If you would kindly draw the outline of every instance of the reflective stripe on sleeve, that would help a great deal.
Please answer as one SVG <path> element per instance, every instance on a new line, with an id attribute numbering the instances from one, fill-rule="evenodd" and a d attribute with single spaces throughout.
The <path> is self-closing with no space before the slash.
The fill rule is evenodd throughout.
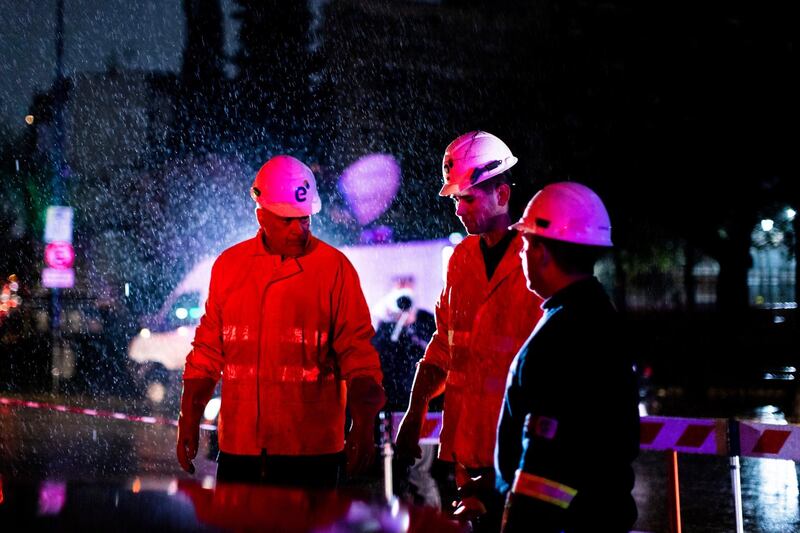
<path id="1" fill-rule="evenodd" d="M 477 341 L 481 350 L 489 350 L 498 354 L 505 354 L 509 352 L 516 352 L 524 339 L 519 339 L 513 336 L 507 335 L 496 335 L 489 333 L 482 333 Z M 457 330 L 448 330 L 448 344 L 452 347 L 457 347 L 470 348 L 472 345 L 472 332 L 468 330 L 461 331 Z"/>
<path id="2" fill-rule="evenodd" d="M 277 381 L 289 383 L 314 382 L 322 380 L 333 380 L 334 378 L 333 374 L 329 374 L 321 377 L 319 368 L 316 367 L 308 369 L 298 366 L 282 366 L 277 368 L 276 375 Z"/>
<path id="3" fill-rule="evenodd" d="M 462 346 L 466 347 L 469 346 L 471 331 L 464 331 L 448 330 L 448 344 L 452 347 L 458 346 Z"/>
<path id="4" fill-rule="evenodd" d="M 518 470 L 517 470 L 511 491 L 516 494 L 520 494 L 556 505 L 564 509 L 568 508 L 578 491 L 568 486 Z"/>

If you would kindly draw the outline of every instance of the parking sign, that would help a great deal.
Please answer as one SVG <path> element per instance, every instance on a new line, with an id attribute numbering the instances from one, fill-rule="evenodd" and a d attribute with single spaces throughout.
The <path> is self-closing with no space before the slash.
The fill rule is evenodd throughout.
<path id="1" fill-rule="evenodd" d="M 48 206 L 46 214 L 46 219 L 44 241 L 48 243 L 60 241 L 70 243 L 72 242 L 72 236 L 73 208 L 64 206 Z"/>

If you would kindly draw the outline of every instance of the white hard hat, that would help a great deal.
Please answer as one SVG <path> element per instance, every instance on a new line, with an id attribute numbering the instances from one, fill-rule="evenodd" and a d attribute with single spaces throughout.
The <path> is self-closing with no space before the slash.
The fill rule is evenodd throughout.
<path id="1" fill-rule="evenodd" d="M 583 245 L 609 247 L 613 246 L 611 238 L 611 226 L 608 213 L 600 197 L 593 191 L 584 185 L 573 182 L 559 182 L 546 186 L 533 197 L 528 204 L 521 219 L 510 228 L 550 239 Z"/>
<path id="2" fill-rule="evenodd" d="M 321 208 L 321 201 L 317 189 L 314 175 L 310 168 L 295 158 L 283 154 L 272 158 L 260 168 L 255 178 L 250 191 L 252 199 L 260 206 L 281 217 L 303 217 L 318 213 Z"/>
<path id="3" fill-rule="evenodd" d="M 506 171 L 515 165 L 518 160 L 511 152 L 507 145 L 497 137 L 489 133 L 481 131 L 471 131 L 456 138 L 446 149 L 443 159 L 443 186 L 439 192 L 440 196 L 458 195 L 477 184 Z"/>

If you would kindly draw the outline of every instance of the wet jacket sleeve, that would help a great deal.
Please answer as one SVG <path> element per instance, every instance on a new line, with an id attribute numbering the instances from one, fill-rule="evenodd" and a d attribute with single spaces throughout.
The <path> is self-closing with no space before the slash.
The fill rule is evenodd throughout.
<path id="1" fill-rule="evenodd" d="M 515 473 L 519 466 L 522 453 L 522 442 L 519 436 L 522 434 L 522 418 L 518 413 L 522 408 L 518 397 L 520 393 L 519 379 L 518 375 L 520 354 L 518 354 L 514 359 L 510 367 L 506 390 L 498 423 L 497 440 L 495 451 L 496 489 L 502 494 L 508 493 L 514 480 Z M 526 345 L 524 345 L 520 353 L 526 351 Z"/>
<path id="2" fill-rule="evenodd" d="M 448 284 L 442 291 L 435 307 L 435 315 L 436 329 L 421 361 L 434 365 L 447 372 L 450 370 L 451 362 L 451 356 L 448 338 L 450 328 L 449 321 L 449 296 L 451 288 Z"/>
<path id="3" fill-rule="evenodd" d="M 556 419 L 553 413 L 537 410 L 532 414 L 529 396 L 531 386 L 542 386 L 530 379 L 531 366 L 525 346 L 512 364 L 498 428 L 498 443 L 496 452 L 497 488 L 501 493 L 509 493 L 504 520 L 506 531 L 525 531 L 523 524 L 537 523 L 537 531 L 548 532 L 563 531 L 565 510 L 576 495 L 574 480 L 569 467 L 565 468 L 565 464 L 580 461 L 572 445 L 566 453 L 562 449 L 566 444 L 560 437 L 569 421 L 561 417 Z"/>
<path id="4" fill-rule="evenodd" d="M 209 290 L 209 296 L 205 305 L 205 311 L 196 330 L 192 351 L 187 355 L 183 379 L 210 378 L 217 381 L 220 377 L 224 361 L 220 286 L 223 278 L 223 271 L 218 260 L 213 266 Z"/>
<path id="5" fill-rule="evenodd" d="M 373 378 L 377 383 L 381 383 L 383 378 L 378 355 L 371 342 L 374 333 L 368 308 L 355 269 L 345 259 L 342 263 L 335 280 L 332 295 L 332 346 L 337 358 L 342 377 L 349 381 L 356 377 L 365 376 Z"/>

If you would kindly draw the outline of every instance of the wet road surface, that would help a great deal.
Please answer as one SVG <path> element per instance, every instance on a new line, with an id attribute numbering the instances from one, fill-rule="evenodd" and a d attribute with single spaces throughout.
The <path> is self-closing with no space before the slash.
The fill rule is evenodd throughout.
<path id="1" fill-rule="evenodd" d="M 324 517 L 344 514 L 353 498 L 372 503 L 380 499 L 381 478 L 362 479 L 333 495 L 309 498 L 304 491 L 294 495 L 275 492 L 257 497 L 250 486 L 246 494 L 230 490 L 227 495 L 209 490 L 214 486 L 215 463 L 208 458 L 209 432 L 203 432 L 195 477 L 182 472 L 174 459 L 175 426 L 149 424 L 40 409 L 0 406 L 0 517 L 4 532 L 11 519 L 20 525 L 10 530 L 50 529 L 151 529 L 182 531 L 214 529 L 218 526 L 208 509 L 229 509 L 238 517 L 263 511 L 260 524 L 268 524 L 271 516 Z M 742 458 L 742 478 L 745 532 L 779 532 L 800 531 L 797 466 L 791 461 Z M 681 454 L 679 460 L 682 515 L 684 532 L 726 532 L 735 530 L 733 500 L 727 457 Z M 639 510 L 638 531 L 668 532 L 667 493 L 667 459 L 662 452 L 643 452 L 635 464 L 637 479 L 634 494 Z M 305 521 L 298 531 L 322 526 Z M 368 506 L 361 510 L 367 513 L 376 511 Z M 291 529 L 286 523 L 277 529 Z"/>

